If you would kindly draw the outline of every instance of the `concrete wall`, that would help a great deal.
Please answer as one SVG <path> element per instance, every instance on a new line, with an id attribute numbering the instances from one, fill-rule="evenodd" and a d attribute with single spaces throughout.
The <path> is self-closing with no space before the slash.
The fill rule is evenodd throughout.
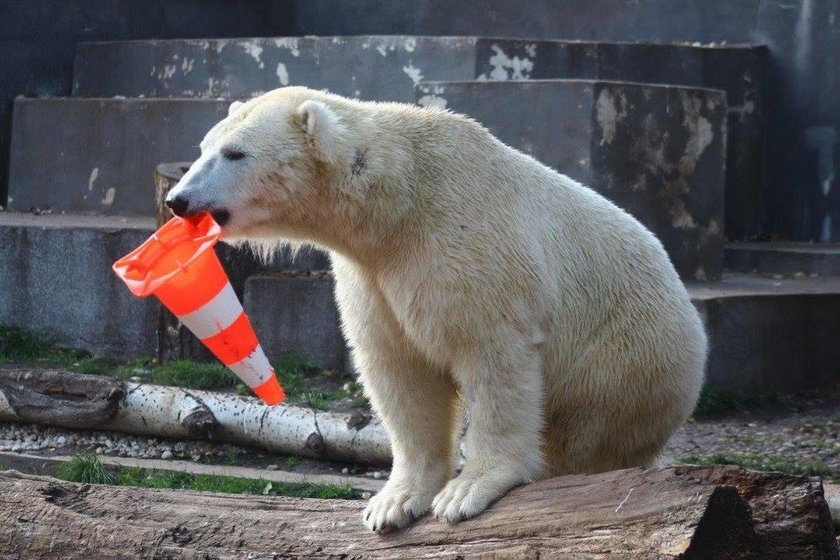
<path id="1" fill-rule="evenodd" d="M 430 0 L 423 2 L 394 1 L 385 7 L 377 0 L 322 0 L 315 2 L 298 0 L 296 14 L 296 32 L 304 34 L 353 34 L 372 33 L 461 34 L 645 42 L 759 42 L 769 46 L 773 57 L 769 79 L 768 193 L 763 226 L 754 234 L 773 233 L 795 240 L 840 241 L 840 71 L 840 0 L 534 0 L 524 3 L 513 0 Z"/>
<path id="2" fill-rule="evenodd" d="M 16 95 L 35 96 L 60 96 L 70 95 L 75 45 L 82 41 L 158 38 L 178 38 L 286 35 L 294 33 L 294 2 L 281 0 L 34 0 L 26 2 L 16 0 L 2 2 L 0 22 L 0 206 L 5 204 L 6 196 L 12 101 Z"/>
<path id="3" fill-rule="evenodd" d="M 393 33 L 552 37 L 574 39 L 639 41 L 760 42 L 768 44 L 772 53 L 768 96 L 769 160 L 766 214 L 756 233 L 775 233 L 794 240 L 840 241 L 840 72 L 840 0 L 534 0 L 526 4 L 513 0 L 428 0 L 421 2 L 402 0 L 258 0 L 237 2 L 221 0 L 88 0 L 82 3 L 57 0 L 5 3 L 0 21 L 0 161 L 0 175 L 6 177 L 10 101 L 14 95 L 66 95 L 70 92 L 73 46 L 77 41 L 140 38 L 264 36 L 273 35 Z"/>

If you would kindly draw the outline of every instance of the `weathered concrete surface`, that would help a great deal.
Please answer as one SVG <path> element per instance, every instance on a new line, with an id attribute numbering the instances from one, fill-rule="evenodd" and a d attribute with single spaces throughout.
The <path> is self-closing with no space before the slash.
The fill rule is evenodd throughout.
<path id="1" fill-rule="evenodd" d="M 315 272 L 301 275 L 295 274 L 256 275 L 249 278 L 246 283 L 244 305 L 269 360 L 275 361 L 286 355 L 307 359 L 317 366 L 342 371 L 349 368 L 344 340 L 340 330 L 338 311 L 334 302 L 332 275 L 326 272 Z"/>
<path id="2" fill-rule="evenodd" d="M 748 273 L 753 272 L 788 275 L 795 274 L 812 274 L 826 276 L 840 276 L 840 245 L 785 242 L 743 242 L 726 245 L 724 252 L 724 267 L 727 271 Z"/>
<path id="3" fill-rule="evenodd" d="M 767 75 L 767 48 L 753 45 L 678 45 L 456 37 L 364 36 L 220 40 L 172 40 L 82 44 L 77 48 L 74 96 L 200 96 L 249 97 L 283 85 L 303 85 L 367 99 L 413 101 L 412 88 L 415 80 L 431 81 L 553 79 L 584 79 L 676 84 L 726 90 L 729 109 L 726 197 L 727 216 L 726 235 L 735 239 L 758 233 L 765 218 L 765 95 Z"/>
<path id="4" fill-rule="evenodd" d="M 837 342 L 840 338 L 840 278 L 767 279 L 749 275 L 727 275 L 720 284 L 689 286 L 690 293 L 705 323 L 710 342 L 710 352 L 707 373 L 708 382 L 714 387 L 739 391 L 752 392 L 768 389 L 784 392 L 797 391 L 803 388 L 835 385 L 840 379 L 840 346 Z"/>
<path id="5" fill-rule="evenodd" d="M 413 101 L 413 86 L 422 79 L 445 80 L 469 79 L 474 75 L 476 38 L 461 37 L 363 36 L 359 37 L 304 37 L 116 42 L 108 43 L 83 43 L 78 46 L 75 64 L 73 95 L 82 97 L 123 95 L 157 97 L 184 96 L 244 98 L 287 85 L 304 85 L 317 89 L 326 89 L 342 95 L 374 100 Z"/>
<path id="6" fill-rule="evenodd" d="M 154 169 L 162 161 L 194 160 L 199 154 L 197 145 L 208 129 L 227 114 L 228 102 L 216 100 L 81 99 L 20 99 L 15 100 L 8 207 L 15 210 L 44 209 L 109 214 L 154 215 Z"/>
<path id="7" fill-rule="evenodd" d="M 112 263 L 146 239 L 153 230 L 153 222 L 149 219 L 18 214 L 0 211 L 0 324 L 12 325 L 45 335 L 63 346 L 86 349 L 97 354 L 119 357 L 133 357 L 153 354 L 156 342 L 155 331 L 156 304 L 152 299 L 135 299 L 111 270 Z"/>
<path id="8" fill-rule="evenodd" d="M 689 283 L 689 292 L 704 321 L 710 341 L 707 381 L 716 388 L 752 392 L 769 389 L 785 392 L 840 382 L 840 344 L 840 278 L 808 278 L 779 280 L 746 274 L 728 274 L 718 283 Z M 286 278 L 274 275 L 262 275 L 250 279 L 246 287 L 245 306 L 267 353 L 275 360 L 288 351 L 312 359 L 321 366 L 338 368 L 344 344 L 333 299 L 331 278 Z M 350 364 L 343 357 L 346 370 Z"/>
<path id="9" fill-rule="evenodd" d="M 724 90 L 727 94 L 728 114 L 726 172 L 726 235 L 730 238 L 741 238 L 758 233 L 766 217 L 767 195 L 765 187 L 766 84 L 768 51 L 766 47 L 751 45 L 681 45 L 499 39 L 480 39 L 477 43 L 477 60 L 476 77 L 489 80 L 542 79 L 577 79 L 610 80 L 660 84 L 675 84 Z"/>
<path id="10" fill-rule="evenodd" d="M 716 90 L 608 82 L 546 80 L 535 82 L 477 82 L 420 84 L 416 96 L 425 104 L 442 106 L 473 116 L 506 143 L 527 153 L 546 164 L 600 192 L 637 217 L 660 238 L 681 276 L 687 280 L 710 281 L 718 279 L 721 273 L 726 124 L 726 101 L 724 92 Z"/>

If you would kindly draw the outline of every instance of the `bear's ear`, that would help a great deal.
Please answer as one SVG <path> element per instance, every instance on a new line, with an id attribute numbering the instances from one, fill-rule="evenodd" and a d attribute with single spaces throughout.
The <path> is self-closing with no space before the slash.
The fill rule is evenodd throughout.
<path id="1" fill-rule="evenodd" d="M 307 135 L 313 146 L 317 148 L 323 158 L 328 161 L 335 163 L 339 163 L 341 159 L 341 147 L 346 131 L 337 114 L 323 103 L 313 100 L 306 100 L 296 110 L 296 119 L 303 132 Z"/>
<path id="2" fill-rule="evenodd" d="M 229 107 L 228 112 L 228 116 L 232 115 L 241 108 L 245 105 L 245 103 L 240 101 L 233 101 Z"/>

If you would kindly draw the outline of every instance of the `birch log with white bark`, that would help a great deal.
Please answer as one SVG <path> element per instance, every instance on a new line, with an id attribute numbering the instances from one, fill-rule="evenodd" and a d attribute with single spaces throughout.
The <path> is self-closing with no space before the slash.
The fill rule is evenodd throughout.
<path id="1" fill-rule="evenodd" d="M 379 420 L 359 412 L 340 414 L 293 406 L 267 406 L 257 399 L 230 394 L 120 381 L 107 377 L 77 374 L 58 370 L 13 369 L 0 372 L 0 420 L 43 423 L 66 427 L 111 430 L 128 433 L 178 438 L 206 439 L 259 447 L 276 453 L 375 465 L 387 465 L 392 460 L 387 436 Z"/>

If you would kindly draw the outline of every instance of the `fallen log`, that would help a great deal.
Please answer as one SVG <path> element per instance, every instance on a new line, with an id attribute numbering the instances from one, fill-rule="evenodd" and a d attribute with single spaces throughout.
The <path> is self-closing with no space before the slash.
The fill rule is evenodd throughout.
<path id="1" fill-rule="evenodd" d="M 83 375 L 57 370 L 12 369 L 0 371 L 0 421 L 38 422 L 65 427 L 110 430 L 134 434 L 221 441 L 264 448 L 269 451 L 306 457 L 385 466 L 390 463 L 390 444 L 380 421 L 360 412 L 341 414 L 294 406 L 265 406 L 259 399 L 231 394 L 121 381 L 101 376 Z"/>
<path id="2" fill-rule="evenodd" d="M 170 558 L 174 559 L 293 558 L 508 558 L 715 559 L 838 559 L 837 545 L 820 481 L 771 473 L 756 473 L 733 467 L 686 467 L 648 470 L 633 469 L 588 476 L 580 475 L 552 478 L 516 489 L 478 517 L 453 526 L 426 517 L 404 531 L 379 536 L 366 531 L 361 522 L 362 502 L 231 495 L 69 483 L 10 471 L 0 473 L 0 550 L 24 558 Z"/>

